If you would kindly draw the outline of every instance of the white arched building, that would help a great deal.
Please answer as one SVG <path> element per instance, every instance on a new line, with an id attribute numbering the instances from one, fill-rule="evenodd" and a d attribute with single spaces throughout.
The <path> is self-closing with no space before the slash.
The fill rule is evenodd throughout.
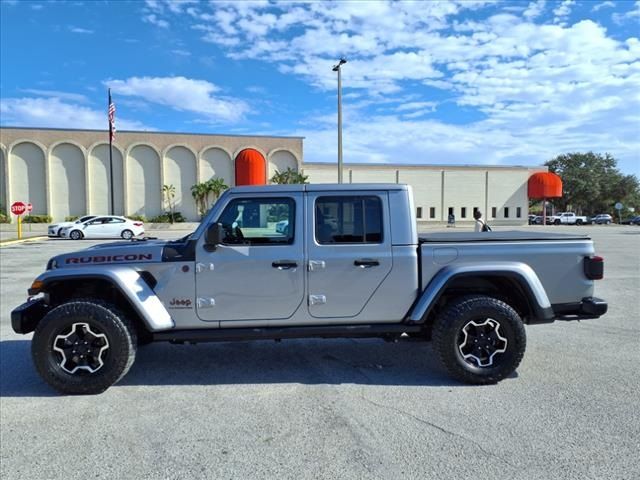
<path id="1" fill-rule="evenodd" d="M 199 217 L 191 191 L 193 185 L 217 177 L 222 178 L 228 186 L 251 183 L 265 183 L 277 172 L 290 168 L 308 175 L 311 183 L 332 183 L 338 181 L 336 164 L 303 163 L 303 137 L 220 135 L 148 132 L 118 132 L 112 151 L 115 214 L 140 215 L 152 218 L 164 212 L 162 188 L 165 184 L 174 186 L 176 207 L 188 220 L 197 221 Z M 48 214 L 57 222 L 67 216 L 109 213 L 111 202 L 109 147 L 107 131 L 0 127 L 0 206 L 5 210 L 15 201 L 31 202 L 34 214 Z M 344 164 L 344 181 L 352 183 L 407 183 L 414 187 L 417 220 L 422 224 L 447 222 L 448 213 L 454 213 L 457 222 L 472 222 L 474 209 L 480 209 L 491 224 L 526 224 L 528 209 L 527 182 L 532 173 L 546 171 L 546 167 L 525 167 L 521 166 Z"/>

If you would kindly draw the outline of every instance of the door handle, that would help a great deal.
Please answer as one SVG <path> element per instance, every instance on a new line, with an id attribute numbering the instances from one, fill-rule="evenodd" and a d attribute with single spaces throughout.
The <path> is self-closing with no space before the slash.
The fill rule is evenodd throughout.
<path id="1" fill-rule="evenodd" d="M 374 259 L 359 259 L 354 261 L 354 265 L 361 268 L 370 268 L 375 266 L 379 266 L 379 261 Z"/>
<path id="2" fill-rule="evenodd" d="M 272 268 L 277 268 L 279 270 L 287 270 L 298 267 L 297 266 L 297 262 L 288 260 L 282 260 L 278 261 L 274 261 L 272 264 Z"/>

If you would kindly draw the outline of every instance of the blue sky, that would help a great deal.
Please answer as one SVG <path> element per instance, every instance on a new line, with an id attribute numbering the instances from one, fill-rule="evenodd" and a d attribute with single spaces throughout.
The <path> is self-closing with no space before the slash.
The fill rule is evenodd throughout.
<path id="1" fill-rule="evenodd" d="M 560 153 L 589 150 L 613 153 L 624 173 L 640 173 L 640 1 L 544 1 L 504 2 L 482 1 L 411 2 L 203 2 L 187 0 L 107 1 L 0 1 L 0 124 L 7 126 L 106 128 L 106 89 L 111 86 L 117 109 L 117 129 L 240 134 L 304 135 L 305 161 L 336 161 L 336 74 L 330 69 L 341 55 L 349 61 L 343 68 L 344 157 L 347 162 L 538 165 Z"/>

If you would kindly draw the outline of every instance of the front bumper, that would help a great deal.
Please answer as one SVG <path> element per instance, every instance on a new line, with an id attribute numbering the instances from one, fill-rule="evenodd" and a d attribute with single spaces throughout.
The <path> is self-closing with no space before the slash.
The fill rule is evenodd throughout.
<path id="1" fill-rule="evenodd" d="M 26 334 L 35 330 L 36 326 L 43 316 L 47 313 L 48 309 L 45 305 L 43 299 L 33 299 L 35 300 L 30 300 L 15 308 L 11 313 L 11 323 L 14 331 L 19 334 Z"/>
<path id="2" fill-rule="evenodd" d="M 577 303 L 552 305 L 557 320 L 572 320 L 593 319 L 598 318 L 606 313 L 608 309 L 608 305 L 606 301 L 602 299 L 594 297 L 588 297 Z"/>

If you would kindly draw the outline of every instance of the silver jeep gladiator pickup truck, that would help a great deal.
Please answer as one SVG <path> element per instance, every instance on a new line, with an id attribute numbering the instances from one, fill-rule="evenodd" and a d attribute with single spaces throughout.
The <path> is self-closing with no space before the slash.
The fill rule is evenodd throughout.
<path id="1" fill-rule="evenodd" d="M 45 272 L 35 279 L 28 291 L 30 299 L 12 312 L 12 328 L 19 334 L 33 333 L 32 354 L 37 371 L 48 384 L 66 394 L 100 393 L 124 376 L 133 363 L 138 344 L 154 341 L 195 342 L 295 338 L 378 337 L 393 341 L 404 335 L 433 340 L 438 359 L 456 380 L 476 384 L 495 383 L 514 372 L 524 355 L 526 339 L 524 325 L 562 320 L 596 318 L 606 313 L 607 303 L 594 297 L 594 281 L 603 277 L 603 259 L 594 255 L 593 243 L 587 236 L 530 232 L 436 233 L 418 237 L 412 194 L 409 186 L 392 184 L 324 185 L 315 184 L 231 188 L 223 194 L 194 233 L 174 241 L 143 240 L 105 244 L 50 258 Z"/>

